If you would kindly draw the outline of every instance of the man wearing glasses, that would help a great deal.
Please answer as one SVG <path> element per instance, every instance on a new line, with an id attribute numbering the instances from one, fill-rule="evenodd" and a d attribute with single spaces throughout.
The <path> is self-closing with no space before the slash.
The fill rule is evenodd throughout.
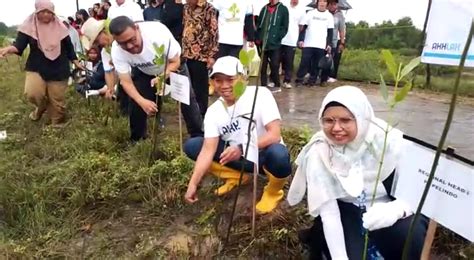
<path id="1" fill-rule="evenodd" d="M 125 16 L 119 16 L 112 20 L 109 27 L 110 33 L 115 41 L 112 44 L 111 55 L 115 69 L 118 74 L 121 83 L 125 91 L 131 99 L 130 112 L 129 116 L 130 118 L 131 140 L 136 141 L 146 138 L 147 128 L 147 116 L 151 116 L 159 111 L 159 107 L 156 101 L 156 88 L 152 85 L 152 81 L 157 76 L 165 72 L 166 77 L 169 77 L 170 73 L 180 71 L 180 62 L 181 48 L 168 29 L 162 24 L 158 22 L 144 22 L 135 24 L 131 19 Z M 182 104 L 182 110 L 188 132 L 193 137 L 202 135 L 202 119 L 192 90 L 190 96 L 190 106 Z M 110 36 L 102 29 L 93 40 L 101 45 L 111 40 Z M 167 68 L 164 72 L 165 65 L 155 64 L 155 57 L 167 54 Z M 157 54 L 154 47 L 163 45 L 164 49 L 163 53 Z"/>

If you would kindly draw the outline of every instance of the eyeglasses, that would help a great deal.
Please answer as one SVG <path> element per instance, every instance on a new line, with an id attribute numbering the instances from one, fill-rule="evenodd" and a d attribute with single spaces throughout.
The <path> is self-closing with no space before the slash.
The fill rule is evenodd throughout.
<path id="1" fill-rule="evenodd" d="M 351 117 L 343 117 L 339 118 L 329 117 L 322 117 L 321 120 L 322 125 L 324 129 L 329 129 L 334 127 L 337 121 L 338 122 L 339 126 L 344 129 L 348 129 L 348 128 L 352 127 L 355 121 L 355 118 Z"/>

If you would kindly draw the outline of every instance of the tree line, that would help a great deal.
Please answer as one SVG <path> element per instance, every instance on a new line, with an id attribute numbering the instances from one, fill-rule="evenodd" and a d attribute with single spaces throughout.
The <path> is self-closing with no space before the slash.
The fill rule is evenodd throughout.
<path id="1" fill-rule="evenodd" d="M 418 29 L 414 26 L 411 17 L 406 17 L 399 19 L 395 24 L 390 20 L 371 26 L 365 21 L 360 21 L 356 24 L 352 22 L 346 22 L 347 29 L 346 44 L 348 48 L 355 49 L 390 49 L 394 50 L 403 49 L 419 49 L 422 42 L 422 31 Z"/>

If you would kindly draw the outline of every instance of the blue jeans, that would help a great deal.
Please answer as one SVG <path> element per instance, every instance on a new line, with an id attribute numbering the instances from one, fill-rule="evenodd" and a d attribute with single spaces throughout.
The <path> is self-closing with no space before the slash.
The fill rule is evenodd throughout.
<path id="1" fill-rule="evenodd" d="M 291 173 L 291 168 L 290 157 L 286 146 L 279 143 L 277 144 L 273 144 L 259 151 L 259 167 L 260 165 L 259 173 L 263 173 L 263 167 L 274 176 L 278 178 L 287 178 Z M 196 161 L 203 145 L 204 139 L 203 137 L 194 137 L 187 140 L 184 145 L 184 151 L 189 158 Z M 240 171 L 243 164 L 245 172 L 253 172 L 254 164 L 250 161 L 241 159 L 241 160 L 229 162 L 224 166 Z M 216 152 L 213 159 L 217 163 L 221 154 L 225 148 L 225 142 L 221 139 L 219 142 Z"/>

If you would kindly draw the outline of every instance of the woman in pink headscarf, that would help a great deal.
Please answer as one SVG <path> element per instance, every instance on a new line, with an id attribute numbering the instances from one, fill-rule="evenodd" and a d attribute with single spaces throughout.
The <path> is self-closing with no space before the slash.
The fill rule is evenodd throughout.
<path id="1" fill-rule="evenodd" d="M 39 120 L 44 113 L 48 112 L 50 118 L 53 126 L 62 126 L 65 121 L 65 92 L 67 88 L 67 80 L 70 74 L 70 60 L 80 68 L 84 68 L 78 61 L 72 44 L 67 29 L 54 13 L 54 4 L 49 0 L 36 0 L 35 5 L 35 12 L 28 17 L 18 29 L 18 34 L 15 43 L 11 46 L 0 49 L 0 59 L 9 54 L 21 55 L 28 45 L 31 49 L 26 63 L 25 93 L 27 98 L 36 108 L 29 116 L 31 120 L 35 121 Z"/>

